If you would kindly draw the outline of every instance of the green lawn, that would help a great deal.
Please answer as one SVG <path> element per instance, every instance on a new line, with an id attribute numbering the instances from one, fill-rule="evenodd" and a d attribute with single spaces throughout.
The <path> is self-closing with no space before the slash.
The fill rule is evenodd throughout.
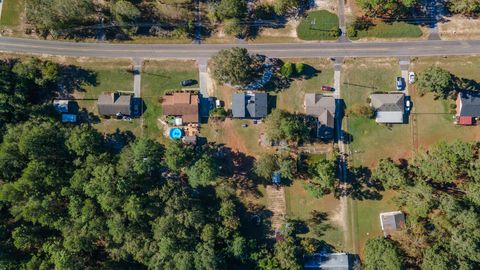
<path id="1" fill-rule="evenodd" d="M 319 199 L 314 198 L 304 190 L 303 184 L 303 180 L 295 180 L 292 185 L 285 188 L 286 203 L 287 209 L 287 214 L 288 218 L 297 219 L 303 221 L 305 221 L 311 218 L 311 212 L 315 210 L 327 213 L 327 219 L 324 223 L 327 227 L 323 236 L 318 237 L 334 247 L 336 250 L 341 251 L 348 250 L 344 242 L 343 231 L 336 221 L 339 217 L 339 200 L 334 198 L 332 194 L 323 197 Z M 305 236 L 315 237 L 313 233 L 309 232 Z"/>
<path id="2" fill-rule="evenodd" d="M 316 92 L 321 93 L 321 85 L 333 86 L 334 71 L 332 62 L 328 59 L 322 58 L 306 58 L 304 59 L 281 59 L 286 62 L 299 63 L 304 63 L 307 75 L 307 78 L 298 78 L 293 81 L 288 89 L 283 89 L 276 94 L 277 99 L 276 102 L 277 108 L 291 112 L 297 112 L 304 113 L 303 105 L 305 93 L 309 93 Z"/>
<path id="3" fill-rule="evenodd" d="M 157 139 L 161 139 L 162 135 L 161 126 L 158 125 L 158 118 L 162 115 L 161 102 L 162 96 L 168 91 L 180 90 L 182 87 L 180 83 L 182 80 L 193 79 L 198 81 L 198 69 L 194 61 L 145 61 L 142 72 L 142 89 L 141 91 L 143 100 L 145 104 L 143 119 L 144 135 L 150 138 Z M 194 85 L 187 88 L 197 89 L 199 85 Z"/>
<path id="4" fill-rule="evenodd" d="M 3 5 L 2 12 L 0 20 L 0 25 L 3 26 L 12 27 L 20 25 L 22 12 L 24 11 L 25 0 L 1 0 L 4 2 Z"/>
<path id="5" fill-rule="evenodd" d="M 418 25 L 409 24 L 404 22 L 395 22 L 391 23 L 379 22 L 365 30 L 357 31 L 357 36 L 349 36 L 350 39 L 355 40 L 363 38 L 417 38 L 421 37 L 423 33 Z"/>
<path id="6" fill-rule="evenodd" d="M 313 11 L 308 13 L 307 17 L 303 19 L 300 23 L 297 28 L 297 34 L 298 38 L 305 40 L 335 40 L 338 38 L 339 22 L 337 15 L 325 10 L 321 10 L 319 11 Z"/>

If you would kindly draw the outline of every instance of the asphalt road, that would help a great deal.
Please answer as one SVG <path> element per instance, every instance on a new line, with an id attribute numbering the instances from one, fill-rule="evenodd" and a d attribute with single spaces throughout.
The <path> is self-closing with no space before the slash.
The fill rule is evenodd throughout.
<path id="1" fill-rule="evenodd" d="M 339 43 L 335 42 L 327 43 L 300 43 L 250 44 L 120 44 L 98 43 L 83 43 L 27 39 L 0 37 L 0 51 L 7 52 L 85 57 L 124 58 L 160 58 L 193 59 L 212 56 L 219 50 L 236 46 L 245 47 L 251 52 L 263 54 L 272 57 L 371 57 L 394 56 L 424 56 L 447 55 L 465 55 L 480 54 L 480 40 L 468 41 L 445 41 L 435 40 L 396 42 L 371 42 Z"/>

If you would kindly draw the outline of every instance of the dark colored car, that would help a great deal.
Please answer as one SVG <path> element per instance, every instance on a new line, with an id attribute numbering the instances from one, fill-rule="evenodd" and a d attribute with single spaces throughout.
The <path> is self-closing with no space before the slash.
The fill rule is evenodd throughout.
<path id="1" fill-rule="evenodd" d="M 333 92 L 336 90 L 332 87 L 328 86 L 322 86 L 322 91 L 329 91 Z"/>
<path id="2" fill-rule="evenodd" d="M 181 85 L 184 86 L 190 86 L 198 83 L 197 82 L 196 80 L 183 80 L 182 82 L 181 80 Z"/>

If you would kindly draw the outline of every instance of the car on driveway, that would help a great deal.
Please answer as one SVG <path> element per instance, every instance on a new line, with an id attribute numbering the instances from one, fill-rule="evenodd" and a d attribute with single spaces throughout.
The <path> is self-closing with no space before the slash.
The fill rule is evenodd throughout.
<path id="1" fill-rule="evenodd" d="M 406 112 L 409 112 L 411 109 L 411 101 L 410 100 L 406 100 L 405 104 L 405 108 Z"/>
<path id="2" fill-rule="evenodd" d="M 415 83 L 416 79 L 415 74 L 414 72 L 409 72 L 409 77 L 408 75 L 409 81 L 410 85 L 411 84 Z"/>
<path id="3" fill-rule="evenodd" d="M 336 90 L 332 87 L 328 86 L 322 86 L 322 91 L 328 91 L 333 92 Z"/>
<path id="4" fill-rule="evenodd" d="M 197 82 L 196 80 L 183 80 L 182 82 L 181 80 L 181 85 L 184 86 L 190 86 L 198 83 Z"/>
<path id="5" fill-rule="evenodd" d="M 403 78 L 401 77 L 396 77 L 396 89 L 399 91 L 403 90 Z"/>

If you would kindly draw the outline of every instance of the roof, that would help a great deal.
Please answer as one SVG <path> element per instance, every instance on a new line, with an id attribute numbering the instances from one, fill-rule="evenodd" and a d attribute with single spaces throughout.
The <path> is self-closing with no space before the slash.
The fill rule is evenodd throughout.
<path id="1" fill-rule="evenodd" d="M 459 92 L 460 105 L 459 116 L 467 116 L 480 117 L 480 92 L 461 92 L 460 94 Z"/>
<path id="2" fill-rule="evenodd" d="M 104 92 L 98 97 L 97 105 L 98 111 L 100 115 L 115 115 L 119 114 L 126 115 L 131 115 L 131 105 L 132 97 L 129 95 L 122 95 L 118 93 Z"/>
<path id="3" fill-rule="evenodd" d="M 60 113 L 68 113 L 69 111 L 69 100 L 54 100 L 53 103 L 53 105 L 56 111 Z"/>
<path id="4" fill-rule="evenodd" d="M 268 93 L 254 93 L 250 94 L 242 93 L 234 93 L 232 97 L 232 111 L 233 117 L 240 118 L 262 118 L 266 116 L 268 112 Z"/>
<path id="5" fill-rule="evenodd" d="M 472 125 L 473 123 L 473 117 L 471 116 L 462 116 L 458 117 L 458 124 L 463 125 Z"/>
<path id="6" fill-rule="evenodd" d="M 382 230 L 386 233 L 391 232 L 397 231 L 399 229 L 405 226 L 405 217 L 402 211 L 394 211 L 392 212 L 380 213 L 380 221 Z"/>
<path id="7" fill-rule="evenodd" d="M 321 94 L 312 93 L 309 93 L 305 94 L 305 101 L 304 99 L 305 111 L 306 115 L 315 116 L 320 116 L 326 112 L 324 111 L 329 111 L 334 117 L 335 113 L 335 107 L 336 109 L 335 98 L 332 96 L 325 96 Z"/>
<path id="8" fill-rule="evenodd" d="M 370 96 L 371 100 L 371 104 L 376 113 L 376 122 L 381 123 L 403 123 L 404 121 L 405 104 L 404 99 L 404 93 L 385 93 L 383 94 L 373 94 Z"/>
<path id="9" fill-rule="evenodd" d="M 199 123 L 199 96 L 188 92 L 181 93 L 172 93 L 174 94 L 164 96 L 162 104 L 163 114 L 166 116 L 174 116 L 181 117 L 184 123 Z"/>
<path id="10" fill-rule="evenodd" d="M 317 253 L 307 259 L 304 265 L 304 269 L 308 269 L 337 270 L 347 270 L 351 269 L 351 260 L 349 254 L 343 253 L 335 253 L 323 254 Z"/>

